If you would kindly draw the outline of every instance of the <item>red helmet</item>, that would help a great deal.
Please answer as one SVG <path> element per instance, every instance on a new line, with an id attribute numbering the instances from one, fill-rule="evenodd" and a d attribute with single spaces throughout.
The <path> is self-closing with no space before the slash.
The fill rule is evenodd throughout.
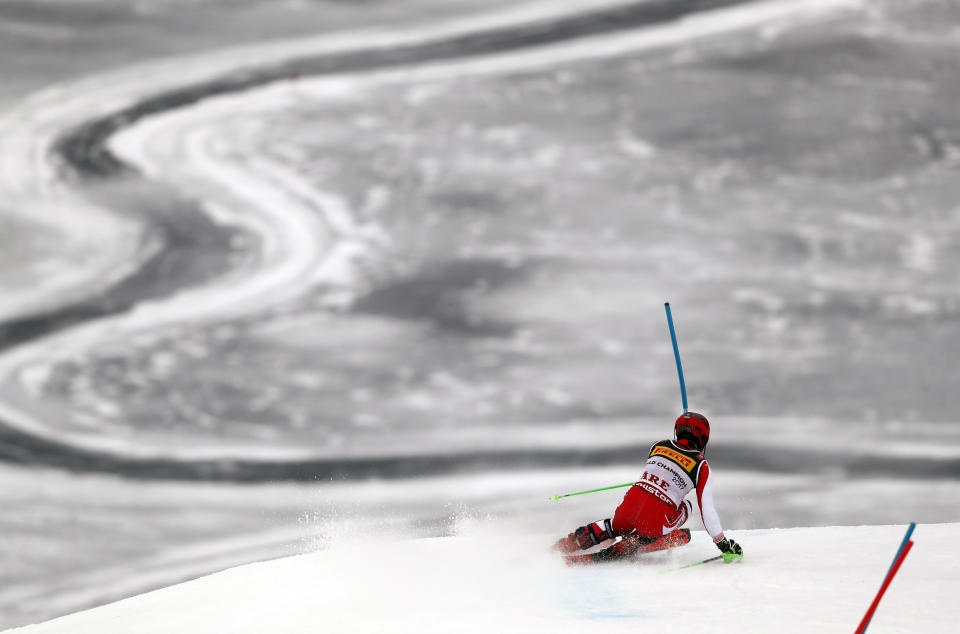
<path id="1" fill-rule="evenodd" d="M 694 412 L 686 412 L 676 419 L 675 426 L 675 436 L 676 440 L 687 439 L 698 451 L 703 451 L 705 448 L 709 439 L 710 429 L 709 423 L 706 417 L 701 414 Z"/>

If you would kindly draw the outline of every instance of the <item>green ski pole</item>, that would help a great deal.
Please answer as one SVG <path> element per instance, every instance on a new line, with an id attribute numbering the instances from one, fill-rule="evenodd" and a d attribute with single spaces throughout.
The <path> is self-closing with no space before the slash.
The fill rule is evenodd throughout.
<path id="1" fill-rule="evenodd" d="M 660 572 L 672 572 L 677 571 L 688 568 L 705 564 L 710 562 L 719 560 L 723 559 L 723 555 L 719 555 L 713 557 L 672 569 L 664 569 Z"/>
<path id="2" fill-rule="evenodd" d="M 570 493 L 554 495 L 549 499 L 558 500 L 561 498 L 585 494 L 629 486 L 631 486 L 636 483 L 633 482 L 616 485 L 594 489 Z"/>

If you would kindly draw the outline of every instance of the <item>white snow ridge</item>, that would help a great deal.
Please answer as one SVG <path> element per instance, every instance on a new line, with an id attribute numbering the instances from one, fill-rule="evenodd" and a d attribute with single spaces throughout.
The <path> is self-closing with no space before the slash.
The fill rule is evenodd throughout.
<path id="1" fill-rule="evenodd" d="M 310 554 L 242 566 L 196 580 L 15 631 L 25 634 L 209 634 L 271 634 L 364 632 L 527 633 L 637 632 L 782 633 L 853 632 L 873 599 L 894 558 L 904 532 L 904 526 L 868 526 L 729 531 L 744 546 L 745 558 L 738 564 L 711 563 L 682 570 L 678 567 L 718 554 L 705 532 L 694 532 L 693 542 L 673 551 L 645 555 L 640 561 L 568 568 L 549 549 L 552 536 L 516 536 L 486 527 L 479 533 L 427 539 L 341 542 Z M 870 634 L 898 632 L 948 633 L 956 631 L 960 524 L 927 524 L 916 527 L 913 546 L 869 625 Z"/>

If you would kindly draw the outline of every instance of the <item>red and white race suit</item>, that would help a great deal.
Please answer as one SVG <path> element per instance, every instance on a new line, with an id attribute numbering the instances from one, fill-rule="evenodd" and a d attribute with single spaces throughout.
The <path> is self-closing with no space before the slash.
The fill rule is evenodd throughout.
<path id="1" fill-rule="evenodd" d="M 658 537 L 669 533 L 683 524 L 688 517 L 689 507 L 684 498 L 695 491 L 698 504 L 705 528 L 716 543 L 723 539 L 723 531 L 713 500 L 712 481 L 708 464 L 701 452 L 683 447 L 670 439 L 653 444 L 642 476 L 627 492 L 612 519 L 612 530 L 615 535 L 634 534 L 645 537 Z"/>

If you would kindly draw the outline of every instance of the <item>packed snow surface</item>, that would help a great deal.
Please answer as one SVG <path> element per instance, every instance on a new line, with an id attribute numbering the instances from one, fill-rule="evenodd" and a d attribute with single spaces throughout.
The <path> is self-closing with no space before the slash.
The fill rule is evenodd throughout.
<path id="1" fill-rule="evenodd" d="M 303 632 L 577 632 L 691 631 L 717 633 L 852 632 L 857 627 L 890 567 L 906 528 L 902 526 L 869 526 L 730 531 L 746 550 L 742 563 L 728 565 L 718 561 L 682 570 L 678 567 L 718 554 L 706 533 L 694 531 L 692 543 L 673 551 L 650 554 L 635 562 L 567 568 L 548 548 L 553 536 L 505 534 L 492 522 L 477 522 L 453 536 L 424 539 L 353 537 L 332 542 L 324 549 L 309 554 L 237 567 L 220 573 L 16 631 L 25 634 L 61 633 L 82 634 L 214 633 L 287 634 Z M 960 558 L 960 524 L 919 525 L 912 536 L 915 544 L 887 592 L 870 625 L 869 632 L 952 632 L 959 612 L 954 601 L 959 585 L 954 563 Z"/>

